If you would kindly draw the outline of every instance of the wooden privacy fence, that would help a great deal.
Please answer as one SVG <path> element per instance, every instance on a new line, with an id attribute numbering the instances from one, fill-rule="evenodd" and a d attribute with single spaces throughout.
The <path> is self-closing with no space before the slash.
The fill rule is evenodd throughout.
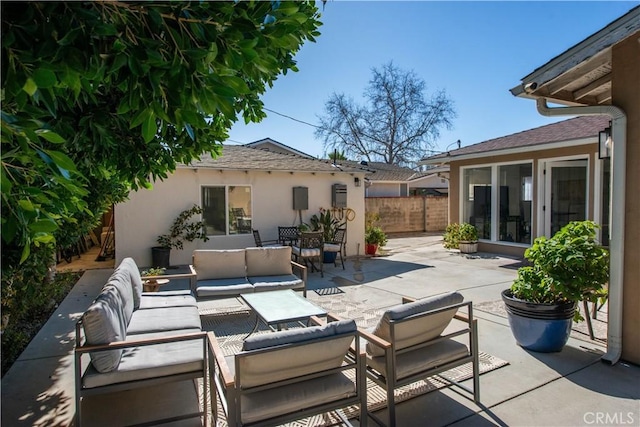
<path id="1" fill-rule="evenodd" d="M 448 223 L 448 196 L 411 196 L 407 197 L 371 197 L 365 198 L 365 213 L 379 213 L 380 219 L 377 224 L 387 233 L 404 232 L 439 232 L 444 231 Z"/>

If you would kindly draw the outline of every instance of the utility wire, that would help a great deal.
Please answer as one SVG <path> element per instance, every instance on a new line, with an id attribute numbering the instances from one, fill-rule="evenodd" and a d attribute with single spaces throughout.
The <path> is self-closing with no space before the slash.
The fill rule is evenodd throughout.
<path id="1" fill-rule="evenodd" d="M 262 107 L 264 108 L 262 109 L 289 119 L 309 126 L 320 129 L 324 129 L 322 127 L 317 125 L 313 124 L 307 122 L 278 112 L 267 108 Z"/>

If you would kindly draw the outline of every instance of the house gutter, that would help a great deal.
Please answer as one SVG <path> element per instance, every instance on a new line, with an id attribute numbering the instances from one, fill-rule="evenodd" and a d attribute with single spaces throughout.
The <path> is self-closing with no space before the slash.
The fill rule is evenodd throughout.
<path id="1" fill-rule="evenodd" d="M 607 351 L 601 358 L 605 363 L 614 364 L 619 361 L 622 351 L 622 309 L 624 262 L 625 191 L 626 171 L 626 139 L 627 117 L 623 110 L 615 106 L 596 106 L 548 107 L 546 98 L 536 98 L 536 104 L 539 114 L 552 117 L 571 115 L 609 115 L 612 120 L 612 138 L 614 142 L 612 152 L 611 197 L 609 222 L 610 236 L 610 267 L 608 311 Z M 615 223 L 618 227 L 612 227 Z"/>

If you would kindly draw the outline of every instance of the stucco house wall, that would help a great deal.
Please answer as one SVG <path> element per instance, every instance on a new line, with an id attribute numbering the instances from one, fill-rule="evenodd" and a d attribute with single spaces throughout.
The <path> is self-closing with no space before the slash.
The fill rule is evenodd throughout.
<path id="1" fill-rule="evenodd" d="M 252 227 L 260 231 L 263 240 L 277 238 L 277 226 L 299 225 L 298 211 L 293 210 L 293 186 L 308 186 L 309 209 L 301 212 L 304 223 L 321 208 L 331 208 L 331 184 L 347 184 L 347 206 L 356 213 L 352 220 L 347 223 L 347 256 L 355 255 L 360 244 L 360 254 L 364 251 L 364 187 L 355 187 L 353 175 L 346 173 L 328 173 L 257 171 L 223 171 L 199 168 L 181 167 L 163 181 L 155 182 L 152 190 L 139 190 L 131 193 L 128 201 L 115 206 L 115 242 L 116 265 L 125 257 L 133 257 L 139 266 L 149 266 L 151 262 L 151 246 L 157 246 L 156 236 L 166 233 L 177 215 L 194 204 L 201 204 L 201 187 L 212 185 L 251 185 L 252 203 Z M 209 241 L 185 242 L 184 250 L 171 249 L 171 264 L 188 264 L 191 260 L 192 251 L 196 249 L 227 249 L 255 246 L 252 233 L 239 235 L 211 236 Z M 362 173 L 360 180 L 365 179 Z"/>
<path id="2" fill-rule="evenodd" d="M 372 182 L 370 186 L 367 187 L 366 192 L 366 197 L 396 197 L 405 196 L 408 194 L 402 194 L 402 186 L 408 187 L 406 183 L 392 183 Z"/>
<path id="3" fill-rule="evenodd" d="M 637 242 L 640 235 L 640 192 L 638 188 L 640 180 L 640 31 L 635 33 L 612 48 L 612 97 L 616 105 L 626 112 L 627 118 L 626 167 L 625 202 L 625 243 L 624 248 L 623 293 L 622 358 L 640 365 L 640 295 L 640 268 L 637 263 L 640 258 L 640 247 Z"/>

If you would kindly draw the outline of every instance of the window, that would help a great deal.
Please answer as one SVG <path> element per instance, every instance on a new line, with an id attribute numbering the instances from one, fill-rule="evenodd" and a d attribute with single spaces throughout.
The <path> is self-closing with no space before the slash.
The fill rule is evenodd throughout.
<path id="1" fill-rule="evenodd" d="M 498 241 L 531 244 L 531 228 L 533 189 L 532 164 L 528 163 L 464 168 L 462 174 L 462 221 L 467 222 L 477 227 L 479 238 Z M 492 232 L 495 226 L 495 232 L 492 237 Z"/>
<path id="2" fill-rule="evenodd" d="M 248 234 L 252 234 L 252 213 L 251 190 L 251 186 L 208 186 L 202 188 L 202 196 L 203 218 L 206 224 L 207 235 L 225 235 Z"/>
<path id="3" fill-rule="evenodd" d="M 498 240 L 501 241 L 523 243 L 530 243 L 531 218 L 532 200 L 532 164 L 515 164 L 513 165 L 498 166 L 498 176 L 500 188 L 499 197 L 499 233 Z"/>
<path id="4" fill-rule="evenodd" d="M 463 204 L 462 208 L 463 216 L 463 222 L 467 222 L 476 227 L 480 239 L 491 239 L 491 167 L 465 169 L 463 173 Z"/>

